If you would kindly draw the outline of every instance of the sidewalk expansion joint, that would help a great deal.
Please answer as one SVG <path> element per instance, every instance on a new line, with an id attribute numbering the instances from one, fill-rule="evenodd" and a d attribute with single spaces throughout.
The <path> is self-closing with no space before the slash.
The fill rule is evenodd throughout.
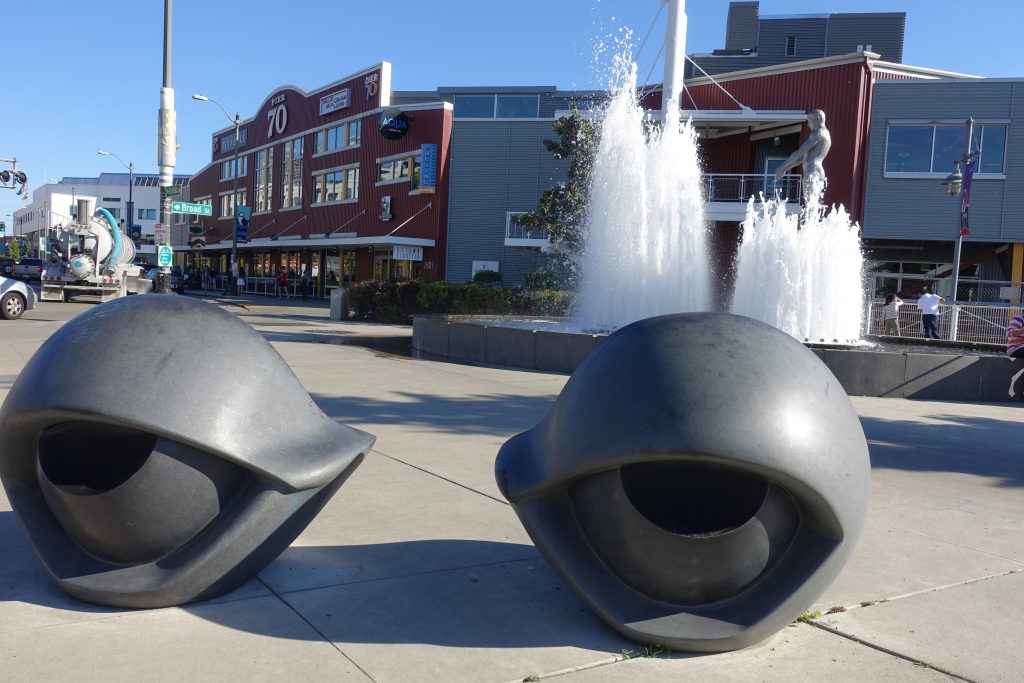
<path id="1" fill-rule="evenodd" d="M 948 670 L 878 644 L 839 630 L 814 620 L 804 622 L 813 627 L 846 639 L 882 653 L 889 655 L 908 662 L 914 665 L 932 670 L 966 683 L 980 683 L 974 679 L 967 678 Z"/>
<path id="2" fill-rule="evenodd" d="M 348 655 L 322 631 L 286 600 L 259 576 L 256 576 L 257 580 L 266 587 L 268 591 L 305 623 L 325 641 L 354 666 L 370 680 L 376 682 L 372 676 Z"/>
<path id="3" fill-rule="evenodd" d="M 426 469 L 375 449 L 371 451 L 396 462 L 407 466 L 476 494 L 505 505 L 509 505 L 508 501 L 496 497 L 475 489 Z"/>

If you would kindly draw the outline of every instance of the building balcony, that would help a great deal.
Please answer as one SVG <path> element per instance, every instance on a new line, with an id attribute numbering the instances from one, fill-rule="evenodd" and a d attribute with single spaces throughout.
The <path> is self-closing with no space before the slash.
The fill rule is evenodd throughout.
<path id="1" fill-rule="evenodd" d="M 776 181 L 773 175 L 757 174 L 703 174 L 703 190 L 706 202 L 706 219 L 716 221 L 741 221 L 745 218 L 746 204 L 752 198 L 758 202 L 763 194 L 765 200 L 777 196 L 786 203 L 787 212 L 799 212 L 802 189 L 802 175 L 787 175 Z"/>

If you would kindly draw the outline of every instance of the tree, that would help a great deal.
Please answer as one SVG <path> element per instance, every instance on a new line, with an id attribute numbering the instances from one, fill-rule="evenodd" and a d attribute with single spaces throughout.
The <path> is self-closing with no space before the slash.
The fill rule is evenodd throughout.
<path id="1" fill-rule="evenodd" d="M 22 255 L 21 252 L 21 247 L 19 241 L 14 237 L 10 237 L 7 243 L 7 253 L 8 257 L 16 262 L 20 261 Z"/>
<path id="2" fill-rule="evenodd" d="M 601 127 L 596 122 L 580 115 L 578 107 L 574 102 L 571 114 L 555 121 L 551 128 L 559 135 L 558 140 L 544 140 L 545 148 L 558 159 L 568 159 L 570 163 L 565 181 L 543 193 L 535 211 L 515 217 L 517 223 L 531 229 L 547 230 L 550 242 L 557 250 L 573 259 L 582 249 L 584 237 L 583 231 L 587 218 L 593 162 Z"/>

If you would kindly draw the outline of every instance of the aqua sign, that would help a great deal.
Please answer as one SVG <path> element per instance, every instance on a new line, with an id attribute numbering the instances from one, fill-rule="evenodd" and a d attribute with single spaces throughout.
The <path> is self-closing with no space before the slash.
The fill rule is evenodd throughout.
<path id="1" fill-rule="evenodd" d="M 159 267 L 163 268 L 171 266 L 173 259 L 173 251 L 172 247 L 166 245 L 158 246 L 157 254 Z"/>
<path id="2" fill-rule="evenodd" d="M 212 216 L 212 205 L 192 203 L 177 201 L 171 202 L 171 213 L 194 215 L 201 216 Z"/>

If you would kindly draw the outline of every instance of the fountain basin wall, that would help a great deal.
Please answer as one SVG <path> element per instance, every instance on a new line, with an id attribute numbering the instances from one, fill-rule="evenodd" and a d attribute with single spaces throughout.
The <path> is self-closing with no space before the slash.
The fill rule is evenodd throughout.
<path id="1" fill-rule="evenodd" d="M 983 402 L 1021 402 L 1024 389 L 1024 362 L 1011 360 L 1004 356 L 971 354 L 950 346 L 948 353 L 929 347 L 928 352 L 812 347 L 813 351 L 834 374 L 848 395 L 914 399 Z M 413 348 L 421 353 L 457 361 L 489 364 L 570 374 L 607 335 L 555 330 L 560 319 L 538 320 L 537 328 L 502 326 L 508 323 L 483 316 L 416 316 L 413 325 Z"/>

